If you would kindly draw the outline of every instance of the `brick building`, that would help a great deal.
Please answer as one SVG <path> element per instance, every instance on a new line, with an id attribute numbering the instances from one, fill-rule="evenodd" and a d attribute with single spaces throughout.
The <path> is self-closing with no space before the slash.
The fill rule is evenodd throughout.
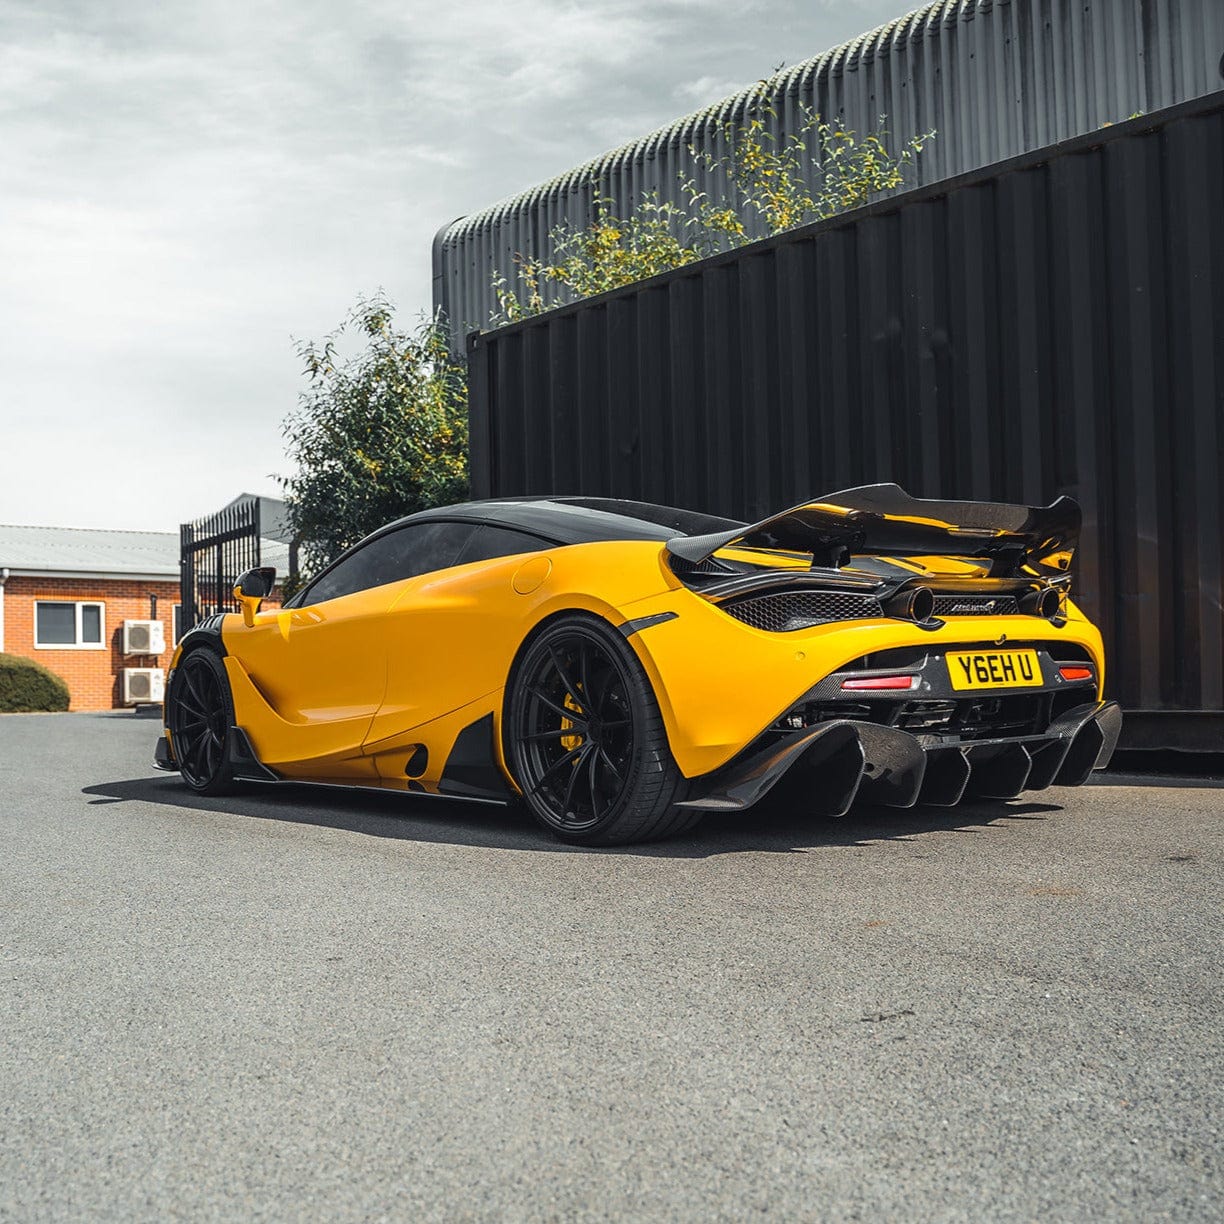
<path id="1" fill-rule="evenodd" d="M 68 684 L 72 710 L 106 710 L 160 697 L 160 680 L 169 664 L 180 618 L 179 538 L 176 533 L 99 530 L 0 525 L 0 651 L 29 657 L 49 668 Z"/>

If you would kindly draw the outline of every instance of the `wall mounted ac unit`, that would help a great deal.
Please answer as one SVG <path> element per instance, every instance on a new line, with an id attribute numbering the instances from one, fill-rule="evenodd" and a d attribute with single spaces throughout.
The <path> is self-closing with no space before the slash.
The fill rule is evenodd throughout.
<path id="1" fill-rule="evenodd" d="M 164 700 L 164 674 L 161 668 L 127 668 L 122 670 L 123 702 L 128 705 L 146 702 L 159 703 Z"/>
<path id="2" fill-rule="evenodd" d="M 165 638 L 163 622 L 157 620 L 125 620 L 123 630 L 123 654 L 128 655 L 161 655 L 165 650 Z"/>

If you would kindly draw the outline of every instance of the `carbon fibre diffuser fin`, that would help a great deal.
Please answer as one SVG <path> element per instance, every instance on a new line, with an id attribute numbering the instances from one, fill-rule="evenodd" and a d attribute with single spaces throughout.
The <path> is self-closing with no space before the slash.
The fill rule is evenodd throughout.
<path id="1" fill-rule="evenodd" d="M 830 814 L 841 815 L 853 801 L 865 762 L 856 724 L 846 721 L 837 721 L 824 724 L 789 739 L 736 758 L 721 769 L 698 781 L 701 791 L 676 806 L 711 810 L 741 810 L 753 806 L 786 777 L 789 791 L 793 780 L 797 790 L 806 795 L 813 791 L 827 795 Z"/>

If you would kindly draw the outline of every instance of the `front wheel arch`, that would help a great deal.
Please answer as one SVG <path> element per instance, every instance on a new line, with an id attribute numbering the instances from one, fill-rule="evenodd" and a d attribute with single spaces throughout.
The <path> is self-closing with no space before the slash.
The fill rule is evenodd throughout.
<path id="1" fill-rule="evenodd" d="M 208 795 L 225 794 L 235 789 L 233 770 L 228 757 L 230 734 L 234 721 L 233 698 L 222 654 L 204 641 L 179 655 L 166 696 L 164 717 L 181 778 L 192 791 Z"/>

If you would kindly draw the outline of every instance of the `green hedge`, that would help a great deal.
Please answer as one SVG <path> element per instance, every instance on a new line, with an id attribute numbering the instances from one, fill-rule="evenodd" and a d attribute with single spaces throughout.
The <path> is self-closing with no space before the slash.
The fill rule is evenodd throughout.
<path id="1" fill-rule="evenodd" d="M 42 665 L 24 657 L 8 654 L 0 654 L 0 712 L 56 712 L 69 710 L 69 690 L 67 684 L 58 676 Z"/>

